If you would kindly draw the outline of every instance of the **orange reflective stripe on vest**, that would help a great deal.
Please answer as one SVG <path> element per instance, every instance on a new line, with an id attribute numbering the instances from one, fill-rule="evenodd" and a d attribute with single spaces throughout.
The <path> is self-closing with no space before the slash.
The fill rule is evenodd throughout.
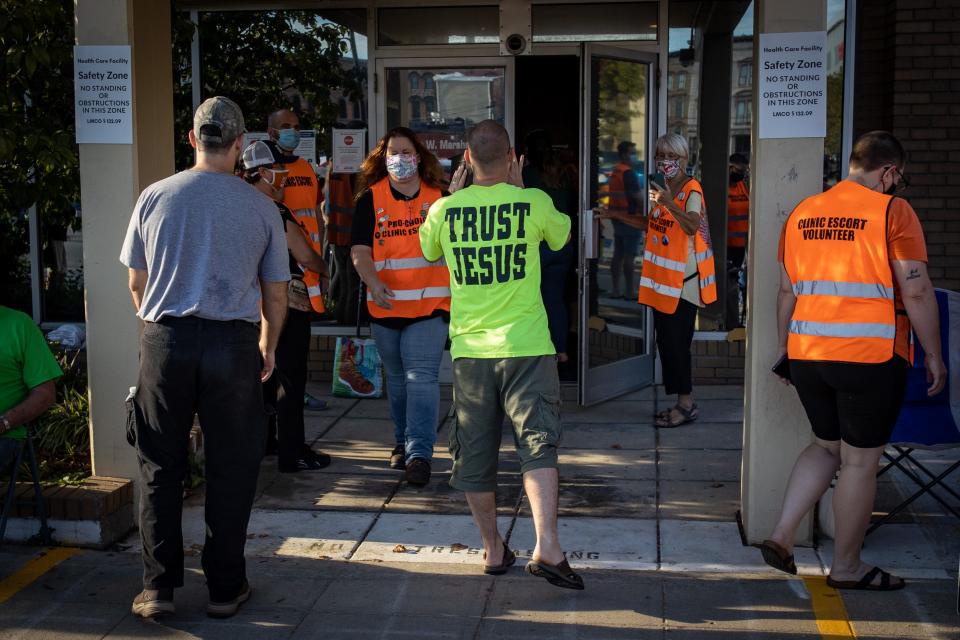
<path id="1" fill-rule="evenodd" d="M 373 241 L 372 255 L 379 279 L 393 292 L 390 309 L 385 309 L 375 304 L 368 293 L 367 308 L 373 317 L 401 317 L 412 318 L 429 316 L 438 309 L 450 310 L 449 271 L 443 259 L 429 263 L 423 256 L 419 239 L 419 229 L 431 205 L 441 197 L 440 190 L 421 182 L 420 194 L 410 201 L 395 200 L 391 192 L 389 180 L 385 178 L 372 186 L 375 229 Z"/>
<path id="2" fill-rule="evenodd" d="M 664 313 L 673 313 L 677 308 L 682 291 L 689 249 L 688 236 L 665 207 L 658 206 L 649 214 L 639 291 L 639 302 L 650 306 Z M 706 205 L 702 199 L 701 225 L 694 235 L 694 248 L 701 299 L 706 305 L 717 300 L 715 267 L 707 229 Z M 702 188 L 698 181 L 690 179 L 674 197 L 675 204 L 681 209 L 685 208 L 688 195 L 695 192 L 703 196 Z"/>
<path id="3" fill-rule="evenodd" d="M 784 235 L 784 267 L 790 278 L 797 301 L 789 326 L 788 352 L 790 359 L 862 363 L 883 363 L 893 357 L 896 334 L 895 296 L 893 273 L 889 263 L 887 240 L 887 209 L 892 198 L 848 181 L 843 181 L 826 192 L 807 198 L 796 207 L 787 220 Z"/>
<path id="4" fill-rule="evenodd" d="M 749 228 L 749 195 L 745 183 L 741 180 L 728 188 L 728 207 L 727 246 L 736 247 L 745 247 Z"/>
<path id="5" fill-rule="evenodd" d="M 629 212 L 628 194 L 626 192 L 624 177 L 625 172 L 631 170 L 630 166 L 624 163 L 618 163 L 614 168 L 609 178 L 607 194 L 609 198 L 608 207 L 611 211 L 619 211 L 625 214 Z"/>
<path id="6" fill-rule="evenodd" d="M 329 196 L 326 206 L 328 221 L 326 231 L 328 244 L 345 247 L 350 245 L 350 238 L 355 208 L 354 192 L 352 187 L 350 174 L 342 174 L 334 173 L 330 175 L 328 190 Z"/>
<path id="7" fill-rule="evenodd" d="M 316 212 L 319 192 L 318 183 L 315 172 L 308 162 L 301 157 L 294 162 L 284 166 L 290 172 L 284 182 L 283 202 L 291 211 L 294 217 L 303 230 L 314 251 L 322 256 L 322 244 Z M 312 308 L 318 313 L 324 313 L 324 307 L 319 274 L 301 267 L 304 274 L 303 279 L 308 291 Z"/>

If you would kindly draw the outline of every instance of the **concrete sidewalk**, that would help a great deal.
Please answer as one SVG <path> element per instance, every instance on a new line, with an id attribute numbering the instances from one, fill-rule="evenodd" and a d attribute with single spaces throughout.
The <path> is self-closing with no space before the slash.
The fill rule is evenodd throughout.
<path id="1" fill-rule="evenodd" d="M 868 538 L 865 556 L 911 582 L 906 590 L 887 594 L 837 593 L 822 583 L 831 552 L 828 539 L 816 549 L 798 549 L 801 577 L 794 578 L 769 570 L 756 550 L 742 545 L 737 524 L 742 408 L 742 387 L 704 387 L 697 390 L 702 420 L 677 430 L 650 429 L 651 415 L 667 401 L 652 388 L 590 409 L 565 408 L 560 497 L 561 539 L 572 565 L 584 571 L 585 592 L 562 591 L 522 572 L 522 561 L 505 577 L 482 576 L 480 543 L 462 494 L 448 488 L 450 461 L 445 446 L 447 423 L 442 424 L 431 485 L 417 490 L 386 465 L 393 439 L 386 400 L 331 400 L 328 411 L 308 414 L 308 434 L 317 447 L 333 455 L 334 463 L 324 471 L 289 475 L 276 473 L 274 458 L 265 462 L 248 538 L 248 568 L 255 597 L 230 621 L 212 621 L 203 616 L 206 594 L 198 559 L 203 530 L 201 496 L 191 499 L 183 517 L 189 570 L 186 587 L 177 592 L 178 615 L 150 624 L 129 615 L 129 603 L 140 587 L 139 543 L 135 535 L 115 552 L 83 552 L 42 573 L 34 582 L 15 590 L 9 585 L 32 568 L 37 549 L 7 547 L 0 551 L 0 638 L 130 638 L 149 637 L 254 638 L 621 638 L 698 637 L 815 638 L 820 637 L 957 638 L 956 563 L 960 548 L 960 528 L 931 500 L 924 500 Z M 510 436 L 505 433 L 498 499 L 502 531 L 521 556 L 528 556 L 535 538 Z M 902 490 L 896 475 L 887 474 L 881 482 L 879 511 L 897 502 Z"/>

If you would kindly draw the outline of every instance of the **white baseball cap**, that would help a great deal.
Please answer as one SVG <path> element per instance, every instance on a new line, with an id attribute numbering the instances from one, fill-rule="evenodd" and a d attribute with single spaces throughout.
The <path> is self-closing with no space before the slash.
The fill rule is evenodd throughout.
<path id="1" fill-rule="evenodd" d="M 241 157 L 242 164 L 245 170 L 249 170 L 263 166 L 269 166 L 275 164 L 274 156 L 268 145 L 261 141 L 254 141 L 243 150 Z"/>

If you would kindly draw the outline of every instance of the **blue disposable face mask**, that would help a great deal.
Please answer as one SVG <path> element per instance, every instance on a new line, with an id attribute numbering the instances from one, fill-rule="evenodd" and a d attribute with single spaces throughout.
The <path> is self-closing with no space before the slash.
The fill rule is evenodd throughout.
<path id="1" fill-rule="evenodd" d="M 291 128 L 279 129 L 277 141 L 280 147 L 292 151 L 299 145 L 301 137 L 299 130 Z"/>

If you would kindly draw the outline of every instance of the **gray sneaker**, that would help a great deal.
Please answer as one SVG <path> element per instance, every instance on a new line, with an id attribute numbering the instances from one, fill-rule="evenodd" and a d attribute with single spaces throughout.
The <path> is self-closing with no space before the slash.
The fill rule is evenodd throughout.
<path id="1" fill-rule="evenodd" d="M 152 590 L 146 589 L 136 596 L 132 604 L 131 610 L 134 615 L 144 618 L 152 618 L 158 615 L 175 613 L 175 608 L 173 600 L 173 588 Z"/>
<path id="2" fill-rule="evenodd" d="M 247 601 L 251 597 L 252 590 L 247 581 L 244 582 L 240 592 L 234 599 L 224 602 L 218 602 L 210 601 L 207 606 L 207 615 L 212 618 L 229 618 L 236 614 L 241 604 Z"/>

